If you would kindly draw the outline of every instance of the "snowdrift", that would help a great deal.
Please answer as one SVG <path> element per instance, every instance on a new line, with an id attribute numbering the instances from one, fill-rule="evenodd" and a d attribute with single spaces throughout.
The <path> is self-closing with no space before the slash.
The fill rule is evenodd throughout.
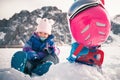
<path id="1" fill-rule="evenodd" d="M 77 79 L 82 80 L 111 80 L 103 73 L 105 72 L 101 72 L 103 71 L 97 67 L 88 66 L 83 64 L 71 63 L 65 62 L 67 63 L 63 63 L 52 66 L 48 73 L 45 75 L 43 75 L 43 80 L 79 80 Z"/>
<path id="2" fill-rule="evenodd" d="M 10 68 L 5 68 L 7 69 L 0 69 L 0 80 L 31 80 L 30 76 L 26 75 L 25 74 L 18 71 L 14 69 Z"/>
<path id="3" fill-rule="evenodd" d="M 77 79 L 82 80 L 110 80 L 102 71 L 102 70 L 96 67 L 88 66 L 83 64 L 71 63 L 66 62 L 64 63 L 60 63 L 56 65 L 51 66 L 51 67 L 48 73 L 47 73 L 42 76 L 34 76 L 30 78 L 30 76 L 24 74 L 16 70 L 11 68 L 7 69 L 1 69 L 0 72 L 0 79 L 3 80 L 79 80 Z"/>

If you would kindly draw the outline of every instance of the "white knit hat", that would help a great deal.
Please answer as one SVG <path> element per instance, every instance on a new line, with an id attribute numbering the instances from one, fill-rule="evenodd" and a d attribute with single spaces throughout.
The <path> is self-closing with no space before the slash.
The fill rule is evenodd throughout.
<path id="1" fill-rule="evenodd" d="M 50 34 L 51 34 L 52 26 L 54 23 L 54 22 L 51 18 L 50 20 L 46 18 L 41 19 L 40 17 L 39 19 L 37 19 L 38 26 L 37 27 L 36 32 L 44 32 Z"/>

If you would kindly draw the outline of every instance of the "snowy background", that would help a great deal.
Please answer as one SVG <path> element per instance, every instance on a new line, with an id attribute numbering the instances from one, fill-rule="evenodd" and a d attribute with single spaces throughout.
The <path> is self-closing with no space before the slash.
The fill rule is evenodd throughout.
<path id="1" fill-rule="evenodd" d="M 71 47 L 70 45 L 71 41 L 71 37 L 69 33 L 66 15 L 69 7 L 73 2 L 75 0 L 69 0 L 69 2 L 66 0 L 35 0 L 37 1 L 31 0 L 32 1 L 26 0 L 1 0 L 0 3 L 0 20 L 0 48 L 0 80 L 79 80 L 120 80 L 120 75 L 119 77 L 120 71 L 120 17 L 119 0 L 105 0 L 105 6 L 109 13 L 111 17 L 111 21 L 112 27 L 108 40 L 103 44 L 101 49 L 105 52 L 105 56 L 103 65 L 102 66 L 102 70 L 98 69 L 98 68 L 85 65 L 75 64 L 70 64 L 66 59 L 69 55 Z M 42 76 L 36 76 L 31 78 L 31 77 L 20 72 L 10 67 L 11 63 L 10 65 L 12 55 L 17 51 L 22 50 L 22 48 L 7 48 L 9 47 L 15 47 L 15 46 L 12 45 L 21 45 L 16 47 L 22 47 L 20 46 L 24 45 L 24 43 L 29 37 L 37 24 L 35 21 L 38 17 L 44 17 L 51 18 L 55 21 L 53 32 L 56 37 L 55 38 L 56 42 L 58 42 L 60 51 L 59 60 L 60 58 L 60 63 L 56 65 L 51 66 L 49 72 Z M 6 47 L 6 48 L 2 48 L 2 47 Z"/>
<path id="2" fill-rule="evenodd" d="M 71 44 L 71 37 L 68 26 L 67 17 L 67 12 L 70 6 L 73 4 L 74 0 L 69 0 L 69 2 L 66 0 L 35 0 L 37 1 L 31 0 L 32 1 L 26 0 L 1 0 L 0 3 L 0 24 L 0 48 L 15 47 L 22 47 L 26 41 L 27 40 L 28 40 L 30 36 L 33 32 L 35 29 L 37 25 L 36 20 L 39 18 L 46 18 L 53 19 L 55 22 L 54 26 L 53 24 L 53 28 L 52 32 L 55 36 L 55 41 L 58 46 L 58 44 L 60 45 L 67 44 Z M 113 29 L 111 29 L 114 34 L 119 35 L 120 31 L 120 10 L 118 7 L 119 7 L 119 1 L 117 0 L 112 1 L 110 0 L 105 0 L 105 7 L 109 14 L 111 20 L 112 28 Z M 114 36 L 110 35 L 109 40 L 107 43 L 114 41 L 113 37 Z M 66 5 L 67 3 L 67 7 Z M 112 7 L 111 5 L 112 3 Z"/>

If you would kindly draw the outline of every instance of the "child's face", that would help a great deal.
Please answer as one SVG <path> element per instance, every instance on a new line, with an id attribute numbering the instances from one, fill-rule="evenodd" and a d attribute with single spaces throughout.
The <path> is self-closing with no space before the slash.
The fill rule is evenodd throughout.
<path id="1" fill-rule="evenodd" d="M 41 32 L 37 32 L 37 35 L 40 37 L 46 38 L 50 35 L 47 33 Z"/>

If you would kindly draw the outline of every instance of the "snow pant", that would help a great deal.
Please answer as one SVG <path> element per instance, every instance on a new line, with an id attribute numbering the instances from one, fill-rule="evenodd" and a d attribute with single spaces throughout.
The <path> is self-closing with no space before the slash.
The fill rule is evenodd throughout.
<path id="1" fill-rule="evenodd" d="M 59 59 L 56 54 L 51 54 L 53 55 L 48 55 L 41 60 L 35 59 L 37 60 L 28 60 L 25 67 L 24 73 L 27 74 L 31 75 L 33 70 L 38 66 L 39 66 L 44 63 L 48 61 L 49 61 L 55 64 L 59 63 Z"/>

